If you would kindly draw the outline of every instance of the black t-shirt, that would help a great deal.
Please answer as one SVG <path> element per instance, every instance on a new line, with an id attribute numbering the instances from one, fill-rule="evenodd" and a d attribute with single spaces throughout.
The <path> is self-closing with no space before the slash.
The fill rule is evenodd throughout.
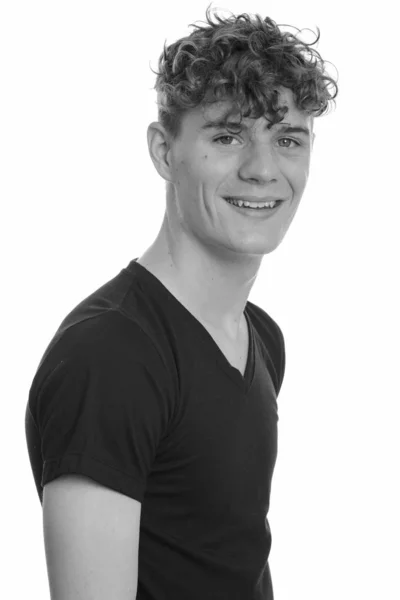
<path id="1" fill-rule="evenodd" d="M 40 502 L 45 484 L 65 473 L 80 474 L 141 502 L 137 600 L 273 600 L 273 592 L 268 561 L 271 545 L 271 535 L 267 515 L 269 507 L 271 480 L 277 456 L 277 398 L 285 371 L 284 339 L 280 328 L 266 312 L 249 301 L 244 312 L 249 328 L 249 354 L 244 376 L 231 365 L 206 329 L 157 278 L 134 259 L 116 276 L 77 305 L 62 322 L 43 355 L 30 388 L 25 419 L 26 436 L 30 461 Z"/>

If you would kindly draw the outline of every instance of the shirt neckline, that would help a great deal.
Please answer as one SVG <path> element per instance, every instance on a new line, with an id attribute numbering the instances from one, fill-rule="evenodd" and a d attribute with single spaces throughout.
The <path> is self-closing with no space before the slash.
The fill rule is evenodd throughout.
<path id="1" fill-rule="evenodd" d="M 214 353 L 218 363 L 229 376 L 236 383 L 247 391 L 251 386 L 254 376 L 255 367 L 254 352 L 254 336 L 253 327 L 248 312 L 248 302 L 246 302 L 244 313 L 248 329 L 249 340 L 247 360 L 244 375 L 235 367 L 230 363 L 211 335 L 201 322 L 190 311 L 186 306 L 182 304 L 164 284 L 152 273 L 137 261 L 139 257 L 131 260 L 127 268 L 130 272 L 134 273 L 139 271 L 151 285 L 156 285 L 165 296 L 182 310 L 195 325 L 203 339 L 207 339 L 209 345 L 214 348 Z"/>

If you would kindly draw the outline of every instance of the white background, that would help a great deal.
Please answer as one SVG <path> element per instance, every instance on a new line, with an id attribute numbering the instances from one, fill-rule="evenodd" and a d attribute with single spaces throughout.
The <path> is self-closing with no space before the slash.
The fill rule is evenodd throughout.
<path id="1" fill-rule="evenodd" d="M 276 600 L 400 600 L 399 383 L 399 203 L 398 22 L 388 2 L 379 2 L 372 11 L 363 2 L 233 1 L 211 5 L 222 14 L 258 13 L 279 23 L 302 29 L 302 40 L 313 42 L 317 26 L 322 30 L 318 48 L 332 77 L 339 73 L 339 96 L 329 115 L 315 119 L 316 134 L 309 181 L 299 209 L 282 245 L 265 257 L 249 299 L 267 311 L 279 324 L 286 338 L 286 375 L 279 398 L 279 451 L 273 482 L 269 519 L 272 531 L 271 568 Z M 134 258 L 140 256 L 158 234 L 165 208 L 165 186 L 149 157 L 146 134 L 149 123 L 157 119 L 154 73 L 165 39 L 169 44 L 193 31 L 189 24 L 204 21 L 207 1 L 139 3 L 123 1 L 3 1 L 0 15 L 1 273 L 2 423 L 1 448 L 2 492 L 1 498 L 2 598 L 49 598 L 40 505 L 29 464 L 24 427 L 24 415 L 29 389 L 41 356 L 62 320 L 77 303 L 114 276 Z"/>

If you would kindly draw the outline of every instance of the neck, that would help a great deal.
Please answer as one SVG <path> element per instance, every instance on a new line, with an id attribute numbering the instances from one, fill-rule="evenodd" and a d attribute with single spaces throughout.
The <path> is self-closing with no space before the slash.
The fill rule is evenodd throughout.
<path id="1" fill-rule="evenodd" d="M 227 249 L 216 248 L 215 246 L 201 244 L 196 238 L 187 236 L 182 228 L 177 231 L 173 231 L 166 211 L 159 234 L 153 243 L 138 260 L 139 263 L 153 273 L 186 308 L 196 317 L 214 330 L 223 333 L 234 341 L 238 338 L 244 322 L 243 312 L 252 287 L 255 281 L 262 258 L 260 255 L 244 256 Z"/>

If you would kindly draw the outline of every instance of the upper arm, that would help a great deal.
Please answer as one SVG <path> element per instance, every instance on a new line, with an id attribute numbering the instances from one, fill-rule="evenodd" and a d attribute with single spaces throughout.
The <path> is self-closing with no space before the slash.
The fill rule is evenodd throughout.
<path id="1" fill-rule="evenodd" d="M 80 475 L 70 474 L 58 477 L 45 485 L 43 492 L 43 527 L 46 559 L 51 596 L 51 600 L 132 600 L 136 599 L 138 572 L 138 557 L 141 503 L 135 499 L 103 486 L 91 479 Z"/>

